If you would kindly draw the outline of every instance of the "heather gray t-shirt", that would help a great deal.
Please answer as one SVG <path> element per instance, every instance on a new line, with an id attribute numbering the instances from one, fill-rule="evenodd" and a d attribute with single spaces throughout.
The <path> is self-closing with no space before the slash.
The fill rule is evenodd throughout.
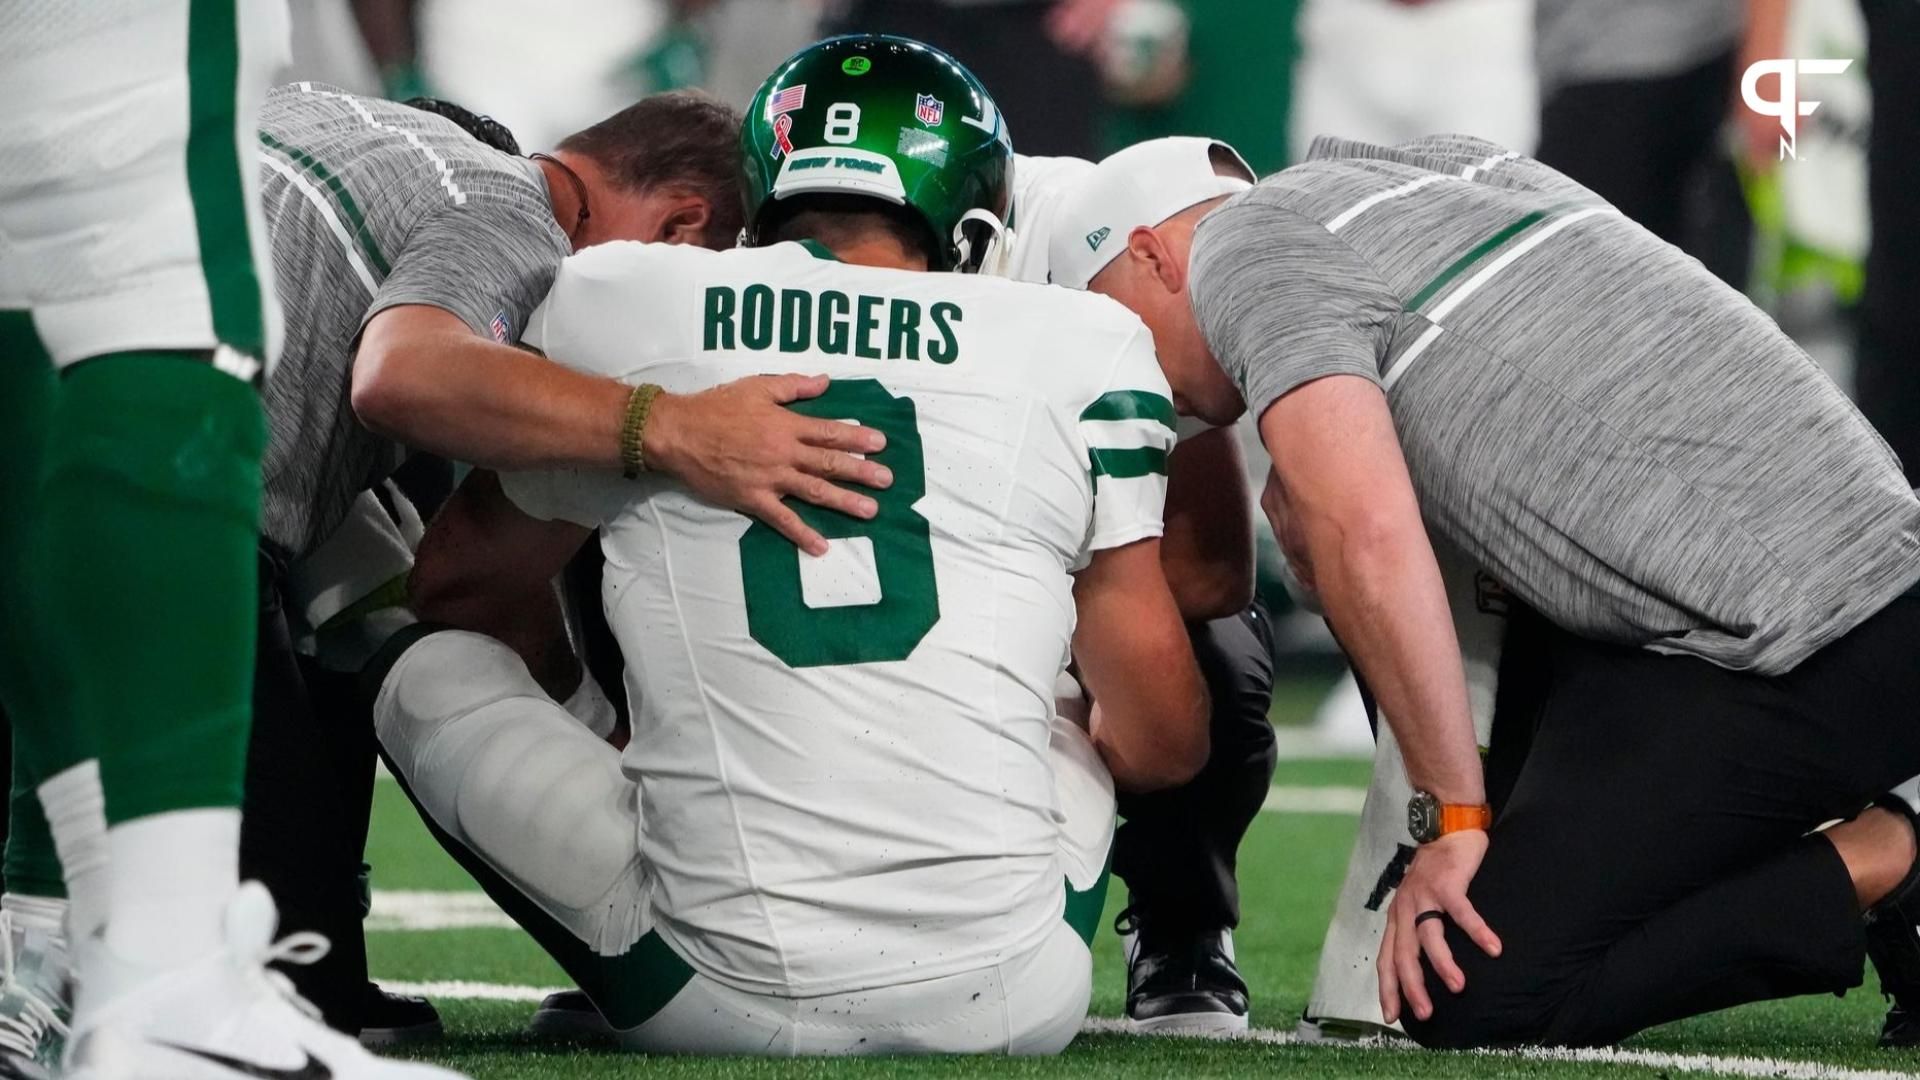
<path id="1" fill-rule="evenodd" d="M 1191 296 L 1202 331 L 1256 416 L 1296 386 L 1328 375 L 1354 375 L 1384 386 L 1425 520 L 1552 621 L 1583 636 L 1705 658 L 1728 668 L 1782 673 L 1869 617 L 1920 579 L 1920 504 L 1883 440 L 1815 364 L 1739 293 L 1560 173 L 1479 139 L 1438 135 L 1391 148 L 1319 139 L 1304 163 L 1280 172 L 1208 217 L 1195 234 Z"/>
<path id="2" fill-rule="evenodd" d="M 396 305 L 424 304 L 450 311 L 475 332 L 500 341 L 516 341 L 571 246 L 553 218 L 545 182 L 536 164 L 489 148 L 444 118 L 394 103 L 357 97 L 321 84 L 297 83 L 273 90 L 260 113 L 260 158 L 263 208 L 286 327 L 282 356 L 263 393 L 271 435 L 264 463 L 266 537 L 292 556 L 301 555 L 337 527 L 356 495 L 400 464 L 405 450 L 359 425 L 349 403 L 351 361 L 360 330 L 371 316 Z"/>

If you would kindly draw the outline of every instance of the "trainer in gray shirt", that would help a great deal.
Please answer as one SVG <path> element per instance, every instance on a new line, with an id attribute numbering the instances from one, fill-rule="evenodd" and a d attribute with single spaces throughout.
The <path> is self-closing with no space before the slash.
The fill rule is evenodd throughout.
<path id="1" fill-rule="evenodd" d="M 1193 240 L 1191 296 L 1202 332 L 1256 417 L 1288 391 L 1329 374 L 1359 375 L 1383 386 L 1427 526 L 1453 541 L 1548 618 L 1582 636 L 1700 657 L 1729 668 L 1781 674 L 1854 627 L 1920 580 L 1920 505 L 1887 445 L 1816 365 L 1741 295 L 1559 173 L 1482 140 L 1444 135 L 1389 148 L 1319 139 L 1303 164 L 1278 174 L 1208 216 Z"/>
<path id="2" fill-rule="evenodd" d="M 447 119 L 399 104 L 357 97 L 325 85 L 299 82 L 271 92 L 260 115 L 262 201 L 286 323 L 282 361 L 266 384 L 265 401 L 271 435 L 263 467 L 265 536 L 289 555 L 300 555 L 338 525 L 356 495 L 399 465 L 405 450 L 359 424 L 347 399 L 354 342 L 367 320 L 396 305 L 425 304 L 454 313 L 476 333 L 504 342 L 515 341 L 571 247 L 555 221 L 544 178 L 535 163 L 491 149 Z"/>

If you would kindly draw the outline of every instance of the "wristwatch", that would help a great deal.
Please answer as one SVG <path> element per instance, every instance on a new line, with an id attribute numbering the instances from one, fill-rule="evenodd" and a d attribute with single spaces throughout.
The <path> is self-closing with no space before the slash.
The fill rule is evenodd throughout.
<path id="1" fill-rule="evenodd" d="M 1443 804 L 1431 793 L 1416 790 L 1409 801 L 1407 811 L 1409 833 L 1418 844 L 1426 844 L 1451 833 L 1468 830 L 1486 830 L 1491 822 L 1491 808 L 1485 804 Z"/>

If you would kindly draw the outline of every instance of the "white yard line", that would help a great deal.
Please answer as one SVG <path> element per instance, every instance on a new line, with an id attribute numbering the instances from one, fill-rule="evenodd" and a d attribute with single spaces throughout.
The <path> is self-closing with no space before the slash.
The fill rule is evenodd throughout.
<path id="1" fill-rule="evenodd" d="M 464 981 L 443 981 L 409 982 L 382 979 L 378 982 L 383 989 L 393 994 L 422 996 L 430 998 L 528 1003 L 537 1004 L 547 996 L 566 988 L 545 988 Z"/>
<path id="2" fill-rule="evenodd" d="M 1672 1053 L 1629 1049 L 1531 1049 L 1478 1051 L 1484 1056 L 1538 1061 L 1637 1067 L 1659 1071 L 1774 1080 L 1912 1080 L 1913 1074 L 1886 1070 L 1857 1069 L 1823 1063 L 1771 1058 Z M 463 981 L 406 982 L 382 979 L 380 985 L 393 993 L 440 998 L 535 1004 L 560 989 Z M 1291 1031 L 1257 1027 L 1240 1036 L 1214 1036 L 1223 1039 L 1242 1039 L 1269 1045 L 1297 1045 L 1321 1048 L 1331 1053 L 1420 1053 L 1412 1044 L 1377 1040 L 1333 1042 L 1303 1040 Z M 1126 1022 L 1112 1017 L 1088 1018 L 1081 1030 L 1088 1033 L 1132 1035 Z"/>
<path id="3" fill-rule="evenodd" d="M 514 929 L 516 925 L 486 894 L 476 891 L 444 892 L 375 890 L 372 896 L 372 910 L 365 924 L 368 931 L 428 931 L 454 929 L 487 928 Z"/>
<path id="4" fill-rule="evenodd" d="M 1271 786 L 1262 806 L 1263 812 L 1282 813 L 1344 815 L 1359 815 L 1364 805 L 1367 792 L 1365 788 L 1346 786 L 1289 786 Z"/>

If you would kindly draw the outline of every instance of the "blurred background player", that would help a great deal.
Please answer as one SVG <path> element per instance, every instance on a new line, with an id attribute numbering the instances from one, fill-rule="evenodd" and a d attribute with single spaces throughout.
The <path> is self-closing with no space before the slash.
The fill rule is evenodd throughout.
<path id="1" fill-rule="evenodd" d="M 507 647 L 469 633 L 408 633 L 395 640 L 375 716 L 390 760 L 444 840 L 579 982 L 630 1050 L 757 1053 L 1056 1052 L 1079 1030 L 1090 991 L 1090 937 L 1113 817 L 1109 783 L 1142 791 L 1188 780 L 1206 757 L 1205 694 L 1161 568 L 1158 535 L 1173 414 L 1137 319 L 1057 290 L 982 278 L 889 272 L 966 269 L 983 239 L 960 239 L 963 223 L 1005 214 L 1011 153 L 1004 128 L 980 84 L 945 56 L 895 37 L 828 40 L 785 63 L 750 109 L 742 140 L 752 249 L 723 253 L 619 244 L 569 260 L 528 336 L 556 356 L 685 389 L 713 382 L 716 371 L 826 367 L 835 387 L 802 411 L 877 425 L 889 442 L 872 460 L 893 473 L 870 522 L 796 505 L 834 544 L 818 558 L 673 484 L 556 473 L 472 478 L 432 527 L 411 584 L 420 611 L 546 649 L 526 614 L 595 526 L 609 555 L 608 591 L 637 709 L 626 761 L 555 705 Z M 1095 702 L 1085 732 L 1055 713 L 1055 683 L 1070 645 Z"/>
<path id="2" fill-rule="evenodd" d="M 843 0 L 828 7 L 827 27 L 839 32 L 873 32 L 906 35 L 961 57 L 1012 111 L 1007 123 L 1020 134 L 1022 152 L 1038 156 L 1097 157 L 1099 142 L 1097 121 L 1101 81 L 1095 59 L 1119 0 Z"/>
<path id="3" fill-rule="evenodd" d="M 80 980 L 67 1063 L 98 1077 L 227 1077 L 277 1072 L 352 1077 L 452 1076 L 432 1067 L 383 1064 L 307 1016 L 261 969 L 270 958 L 312 953 L 314 943 L 297 937 L 274 946 L 275 911 L 263 888 L 238 884 L 241 778 L 249 724 L 253 557 L 264 433 L 257 388 L 278 349 L 279 315 L 258 271 L 264 241 L 249 154 L 258 102 L 285 49 L 285 8 L 273 3 L 125 2 L 76 8 L 19 2 L 1 6 L 0 87 L 18 112 L 0 143 L 0 310 L 6 525 L 0 529 L 0 583 L 8 616 L 0 685 L 16 728 L 19 774 L 11 827 L 42 842 L 10 853 L 4 1003 L 12 1042 L 0 1060 L 15 1076 L 42 1077 L 56 1069 L 68 1017 L 63 952 L 77 953 Z"/>
<path id="4" fill-rule="evenodd" d="M 1759 8 L 1770 0 L 1697 0 L 1677 4 L 1654 0 L 1535 0 L 1535 61 L 1542 103 L 1537 158 L 1589 187 L 1659 237 L 1692 253 L 1737 289 L 1744 286 L 1749 268 L 1751 227 L 1726 133 L 1739 101 L 1738 88 L 1749 25 L 1749 3 Z M 1784 43 L 1776 32 L 1761 50 L 1773 56 Z"/>
<path id="5" fill-rule="evenodd" d="M 1871 236 L 1860 307 L 1856 392 L 1863 409 L 1903 461 L 1910 480 L 1920 481 L 1920 326 L 1912 316 L 1916 301 L 1920 301 L 1920 196 L 1920 60 L 1920 5 L 1893 0 L 1860 0 L 1866 15 L 1868 42 L 1867 75 L 1872 95 L 1873 120 L 1868 141 L 1868 196 Z"/>

